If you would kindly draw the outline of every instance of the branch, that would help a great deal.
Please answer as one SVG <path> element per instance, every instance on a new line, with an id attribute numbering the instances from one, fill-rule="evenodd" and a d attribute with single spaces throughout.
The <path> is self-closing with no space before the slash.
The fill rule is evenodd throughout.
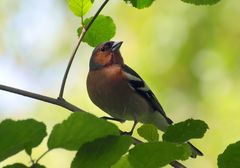
<path id="1" fill-rule="evenodd" d="M 57 99 L 42 95 L 34 93 L 19 89 L 3 85 L 0 85 L 0 90 L 2 90 L 13 93 L 24 96 L 35 99 L 49 103 L 59 106 L 60 106 L 73 112 L 82 111 L 84 111 L 83 110 L 72 104 L 68 102 L 63 99 Z M 170 163 L 171 166 L 175 168 L 186 168 L 185 166 L 180 163 L 176 161 L 174 161 Z M 143 142 L 134 137 L 132 137 L 135 145 L 142 143 L 144 143 Z M 37 161 L 39 161 L 48 151 L 42 155 Z"/>
<path id="2" fill-rule="evenodd" d="M 76 46 L 73 51 L 72 55 L 71 56 L 65 72 L 62 82 L 59 94 L 59 97 L 57 98 L 62 99 L 63 97 L 64 91 L 66 82 L 68 75 L 70 69 L 75 56 L 80 45 L 86 33 L 89 29 L 100 13 L 105 6 L 108 2 L 110 0 L 105 0 L 96 13 L 85 28 L 83 27 L 82 31 L 79 37 L 79 39 Z"/>
<path id="3" fill-rule="evenodd" d="M 19 89 L 3 85 L 0 84 L 0 90 L 2 90 L 13 93 L 24 96 L 38 100 L 53 104 L 59 106 L 60 106 L 73 112 L 82 111 L 84 111 L 83 110 L 72 104 L 68 102 L 63 99 L 57 99 L 50 97 L 34 93 Z M 175 168 L 186 168 L 185 166 L 180 163 L 176 161 L 174 161 L 169 164 Z M 144 143 L 143 142 L 134 137 L 132 137 L 135 145 L 142 143 Z M 45 152 L 37 161 L 39 161 L 45 154 L 49 152 L 49 151 Z M 121 133 L 123 132 L 121 131 L 120 131 Z M 36 161 L 35 163 L 37 163 Z"/>
<path id="4" fill-rule="evenodd" d="M 83 110 L 68 102 L 63 99 L 57 99 L 50 97 L 34 93 L 19 89 L 3 85 L 0 84 L 0 90 L 2 90 L 13 93 L 24 96 L 35 99 L 49 103 L 59 106 L 60 106 L 73 112 L 82 111 L 84 111 Z"/>
<path id="5" fill-rule="evenodd" d="M 8 91 L 9 92 L 24 96 L 35 99 L 46 102 L 56 105 L 60 106 L 69 110 L 73 112 L 82 111 L 84 111 L 83 110 L 72 104 L 68 102 L 63 99 L 57 99 L 42 95 L 26 91 L 11 87 L 3 85 L 0 85 L 0 90 Z M 171 166 L 175 168 L 186 168 L 185 166 L 180 163 L 176 161 L 174 161 L 170 163 Z M 142 143 L 144 143 L 143 142 L 134 137 L 132 137 L 135 145 Z M 39 158 L 38 161 L 48 152 L 48 150 L 44 155 Z"/>
<path id="6" fill-rule="evenodd" d="M 33 165 L 33 167 L 35 163 L 36 165 L 45 155 L 51 151 L 51 149 L 49 149 L 41 155 L 35 162 Z"/>

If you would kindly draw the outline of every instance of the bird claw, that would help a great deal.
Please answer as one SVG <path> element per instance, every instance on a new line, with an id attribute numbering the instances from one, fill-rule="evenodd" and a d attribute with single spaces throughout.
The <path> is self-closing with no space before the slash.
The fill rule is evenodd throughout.
<path id="1" fill-rule="evenodd" d="M 125 135 L 132 136 L 133 132 L 131 131 L 128 132 L 126 131 L 122 132 L 121 131 L 121 135 Z"/>

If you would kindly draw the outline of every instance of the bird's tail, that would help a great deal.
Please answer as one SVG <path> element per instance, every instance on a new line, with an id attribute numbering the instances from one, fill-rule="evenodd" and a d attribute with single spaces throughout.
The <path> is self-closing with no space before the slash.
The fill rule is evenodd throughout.
<path id="1" fill-rule="evenodd" d="M 191 146 L 192 152 L 191 158 L 192 156 L 192 158 L 196 158 L 198 156 L 203 156 L 203 153 L 193 145 L 189 142 L 186 143 L 189 144 L 190 148 Z"/>

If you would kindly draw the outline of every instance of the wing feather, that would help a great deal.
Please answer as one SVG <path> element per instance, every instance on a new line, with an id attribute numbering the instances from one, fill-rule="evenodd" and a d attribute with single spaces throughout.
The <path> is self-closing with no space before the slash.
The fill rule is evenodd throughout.
<path id="1" fill-rule="evenodd" d="M 136 72 L 126 65 L 124 65 L 123 68 L 123 70 L 127 78 L 128 78 L 129 86 L 133 89 L 140 95 L 146 99 L 149 104 L 153 109 L 154 111 L 158 111 L 167 121 L 170 125 L 171 123 L 172 125 L 173 121 L 167 117 L 162 107 L 154 94 L 146 84 L 143 80 Z"/>

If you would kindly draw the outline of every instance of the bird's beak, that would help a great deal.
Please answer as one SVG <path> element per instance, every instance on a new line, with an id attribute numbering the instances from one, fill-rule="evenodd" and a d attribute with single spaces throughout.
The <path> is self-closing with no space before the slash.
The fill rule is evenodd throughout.
<path id="1" fill-rule="evenodd" d="M 114 42 L 112 46 L 112 51 L 114 51 L 118 50 L 121 46 L 123 42 L 124 41 L 119 41 L 121 42 Z"/>

